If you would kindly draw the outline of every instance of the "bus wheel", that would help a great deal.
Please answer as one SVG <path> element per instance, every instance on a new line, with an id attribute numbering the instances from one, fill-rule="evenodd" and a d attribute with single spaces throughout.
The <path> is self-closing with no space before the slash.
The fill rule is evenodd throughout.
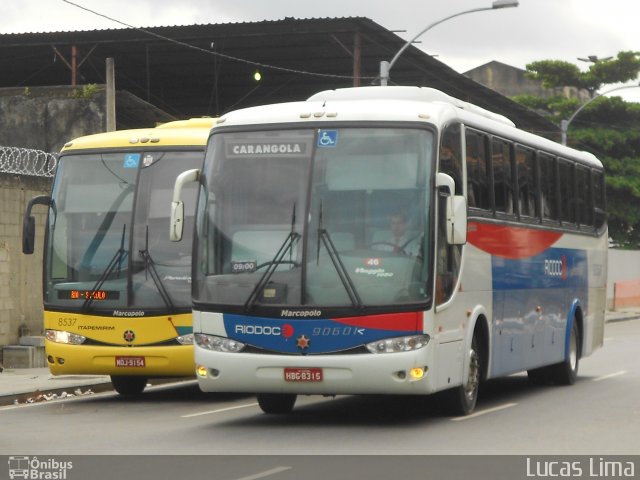
<path id="1" fill-rule="evenodd" d="M 478 337 L 474 335 L 468 358 L 469 363 L 468 368 L 469 372 L 465 384 L 448 391 L 448 398 L 446 398 L 447 408 L 453 415 L 461 416 L 470 414 L 475 408 L 478 396 L 481 378 L 481 364 L 482 366 L 481 352 L 478 345 Z"/>
<path id="2" fill-rule="evenodd" d="M 264 413 L 271 414 L 285 414 L 291 412 L 298 396 L 294 394 L 257 394 L 257 400 L 260 407 Z"/>
<path id="3" fill-rule="evenodd" d="M 578 327 L 574 318 L 570 334 L 569 345 L 569 349 L 567 357 L 564 361 L 552 366 L 552 373 L 555 383 L 561 385 L 573 385 L 577 378 L 579 362 L 579 349 L 580 343 Z"/>
<path id="4" fill-rule="evenodd" d="M 145 388 L 147 383 L 147 377 L 131 376 L 121 376 L 111 375 L 111 382 L 115 390 L 122 395 L 138 395 L 142 393 Z"/>

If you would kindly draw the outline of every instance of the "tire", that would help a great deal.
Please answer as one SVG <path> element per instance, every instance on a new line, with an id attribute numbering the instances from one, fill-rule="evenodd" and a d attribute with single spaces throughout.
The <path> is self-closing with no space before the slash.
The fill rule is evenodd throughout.
<path id="1" fill-rule="evenodd" d="M 446 403 L 445 407 L 450 414 L 457 416 L 464 416 L 472 413 L 476 405 L 480 388 L 480 384 L 482 377 L 482 354 L 479 345 L 478 336 L 474 334 L 471 347 L 468 358 L 469 360 L 469 372 L 464 384 L 448 391 L 444 398 Z"/>
<path id="2" fill-rule="evenodd" d="M 576 319 L 574 318 L 570 334 L 569 345 L 569 349 L 567 357 L 564 361 L 551 366 L 551 372 L 554 382 L 559 385 L 573 385 L 577 379 L 579 363 L 581 342 L 580 339 Z"/>
<path id="3" fill-rule="evenodd" d="M 265 414 L 286 414 L 291 412 L 295 404 L 297 397 L 295 394 L 257 394 L 257 400 L 260 407 Z"/>
<path id="4" fill-rule="evenodd" d="M 144 390 L 147 384 L 147 377 L 131 376 L 121 376 L 111 375 L 111 382 L 115 390 L 121 395 L 140 395 Z"/>

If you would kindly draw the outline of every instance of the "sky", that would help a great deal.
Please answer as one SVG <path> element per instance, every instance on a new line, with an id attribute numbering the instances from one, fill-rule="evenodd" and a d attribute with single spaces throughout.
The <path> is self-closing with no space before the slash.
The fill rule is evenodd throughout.
<path id="1" fill-rule="evenodd" d="M 549 59 L 570 61 L 585 70 L 590 64 L 577 59 L 592 56 L 600 58 L 611 57 L 624 50 L 640 51 L 640 28 L 636 25 L 640 14 L 640 0 L 519 0 L 519 7 L 469 13 L 445 21 L 422 34 L 416 46 L 461 73 L 494 60 L 524 69 L 529 62 Z M 24 0 L 18 1 L 0 0 L 0 34 L 124 28 L 122 24 L 83 10 L 82 6 L 134 27 L 141 27 L 277 20 L 287 17 L 304 18 L 366 17 L 408 40 L 430 25 L 454 14 L 477 8 L 490 7 L 493 0 L 327 0 L 310 2 L 303 0 Z M 632 88 L 615 93 L 631 101 L 640 101 L 640 88 Z"/>

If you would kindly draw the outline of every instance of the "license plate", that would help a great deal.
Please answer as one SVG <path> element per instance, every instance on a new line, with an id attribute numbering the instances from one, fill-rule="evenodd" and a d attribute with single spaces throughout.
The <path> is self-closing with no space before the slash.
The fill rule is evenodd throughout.
<path id="1" fill-rule="evenodd" d="M 323 370 L 320 368 L 284 368 L 284 380 L 290 382 L 321 382 L 323 379 Z"/>
<path id="2" fill-rule="evenodd" d="M 145 367 L 145 357 L 123 356 L 115 356 L 115 367 Z"/>

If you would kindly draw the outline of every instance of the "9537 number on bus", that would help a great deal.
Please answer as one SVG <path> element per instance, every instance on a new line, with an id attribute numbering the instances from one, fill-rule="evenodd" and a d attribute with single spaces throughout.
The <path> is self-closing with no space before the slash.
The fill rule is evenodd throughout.
<path id="1" fill-rule="evenodd" d="M 321 382 L 323 379 L 323 370 L 320 368 L 284 368 L 284 380 L 288 382 Z"/>

